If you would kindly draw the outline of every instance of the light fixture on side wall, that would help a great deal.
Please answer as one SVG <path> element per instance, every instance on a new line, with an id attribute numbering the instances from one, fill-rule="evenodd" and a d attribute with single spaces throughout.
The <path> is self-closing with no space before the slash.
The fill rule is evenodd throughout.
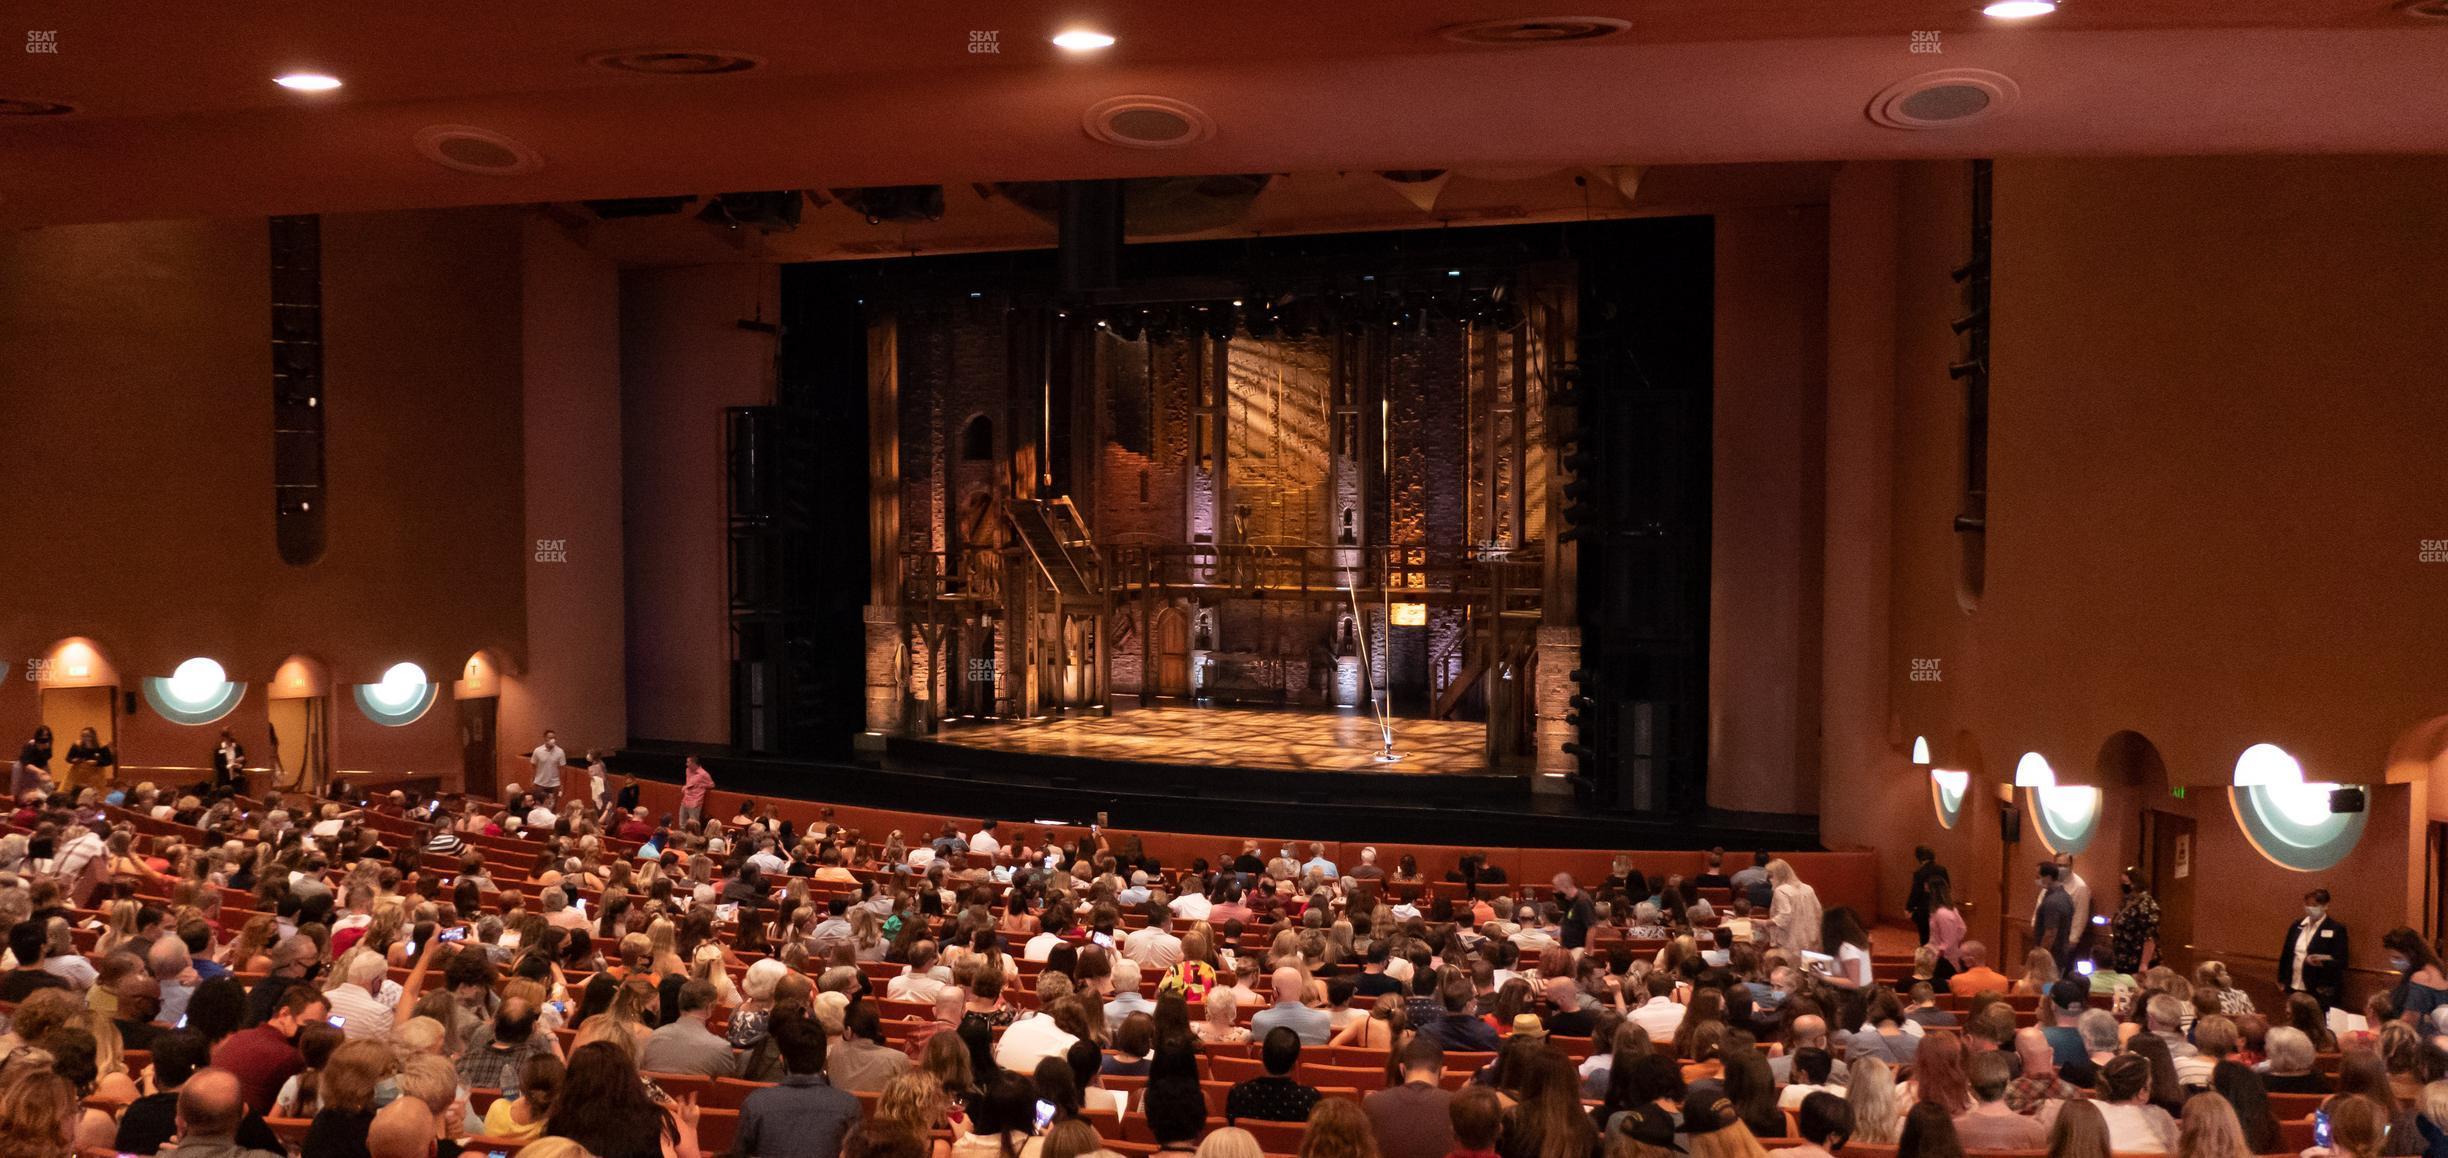
<path id="1" fill-rule="evenodd" d="M 343 87 L 342 80 L 328 74 L 309 72 L 299 72 L 280 75 L 274 78 L 274 83 L 292 91 L 312 93 L 329 92 Z"/>
<path id="2" fill-rule="evenodd" d="M 2054 13 L 2059 7 L 2057 0 L 1995 0 L 1983 7 L 1983 13 L 1991 18 L 2005 20 L 2025 20 Z"/>
<path id="3" fill-rule="evenodd" d="M 1117 39 L 1110 34 L 1088 29 L 1067 29 L 1051 38 L 1052 43 L 1068 52 L 1079 53 L 1099 51 L 1113 46 Z"/>

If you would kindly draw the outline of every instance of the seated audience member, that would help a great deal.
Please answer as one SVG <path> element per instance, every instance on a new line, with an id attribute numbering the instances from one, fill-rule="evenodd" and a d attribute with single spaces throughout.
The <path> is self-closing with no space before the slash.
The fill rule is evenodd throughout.
<path id="1" fill-rule="evenodd" d="M 829 1047 L 825 1072 L 834 1086 L 852 1093 L 880 1093 L 893 1078 L 910 1069 L 912 1062 L 908 1055 L 886 1043 L 880 1019 L 873 1002 L 860 1002 L 843 1011 L 843 1034 Z"/>
<path id="2" fill-rule="evenodd" d="M 2189 1092 L 2208 1088 L 2216 1065 L 2232 1056 L 2239 1046 L 2239 1033 L 2233 1019 L 2222 1014 L 2211 1014 L 2197 1018 L 2191 1035 L 2197 1052 L 2192 1056 L 2173 1059 L 2178 1084 Z"/>
<path id="3" fill-rule="evenodd" d="M 1034 1134 L 1039 1089 L 1026 1074 L 1006 1071 L 995 1076 L 970 1106 L 971 1132 L 957 1135 L 949 1150 L 950 1158 L 1041 1158 L 1044 1140 Z M 1156 1116 L 1152 1099 L 1150 1111 L 1151 1129 L 1155 1129 Z M 1194 1143 L 1198 1132 L 1196 1126 L 1186 1140 Z M 1203 1101 L 1198 1126 L 1204 1127 Z M 1195 1098 L 1198 1093 L 1194 1084 L 1190 1091 Z"/>
<path id="4" fill-rule="evenodd" d="M 527 1142 L 541 1138 L 551 1110 L 566 1076 L 566 1066 L 555 1053 L 543 1052 L 527 1056 L 516 1075 L 516 1094 L 497 1097 L 484 1113 L 483 1132 L 488 1137 Z"/>
<path id="5" fill-rule="evenodd" d="M 1911 985 L 1905 1017 L 1926 1028 L 1945 1028 L 1958 1026 L 1959 1021 L 1955 1014 L 1938 1007 L 1935 988 L 1930 982 L 1921 981 Z"/>
<path id="6" fill-rule="evenodd" d="M 1804 1098 L 1797 1114 L 1798 1133 L 1805 1144 L 1782 1149 L 1781 1153 L 1792 1158 L 1831 1158 L 1848 1143 L 1854 1127 L 1853 1108 L 1843 1096 L 1823 1091 L 1816 1091 Z"/>
<path id="7" fill-rule="evenodd" d="M 1819 1015 L 1806 1013 L 1795 1017 L 1787 1033 L 1784 1052 L 1770 1059 L 1771 1073 L 1781 1082 L 1791 1082 L 1790 1071 L 1796 1053 L 1803 1048 L 1816 1048 L 1826 1051 L 1831 1049 L 1826 1021 Z M 1834 1058 L 1831 1052 L 1831 1062 L 1826 1084 L 1840 1090 L 1848 1084 L 1848 1065 L 1842 1058 Z"/>
<path id="8" fill-rule="evenodd" d="M 1304 1002 L 1307 987 L 1306 978 L 1299 968 L 1287 965 L 1274 970 L 1270 981 L 1272 1004 L 1252 1017 L 1250 1033 L 1262 1039 L 1274 1029 L 1280 1027 L 1292 1029 L 1304 1045 L 1325 1045 L 1333 1032 L 1332 1017 L 1326 1010 L 1309 1007 Z"/>
<path id="9" fill-rule="evenodd" d="M 1444 1125 L 1453 1142 L 1446 1153 L 1449 1158 L 1495 1158 L 1496 1145 L 1505 1121 L 1503 1104 L 1493 1091 L 1481 1086 L 1470 1086 L 1451 1097 Z M 1388 1158 L 1393 1158 L 1399 1152 L 1384 1148 L 1384 1135 L 1380 1133 L 1380 1151 Z M 1435 1128 L 1429 1125 L 1420 1127 L 1423 1131 Z"/>
<path id="10" fill-rule="evenodd" d="M 1949 991 L 1959 998 L 1969 999 L 1985 992 L 2004 993 L 2011 988 L 2011 980 L 1986 964 L 1987 948 L 1982 942 L 1968 940 L 1962 944 L 1959 955 L 1963 966 L 1948 980 Z"/>
<path id="11" fill-rule="evenodd" d="M 1049 968 L 1040 974 L 1036 990 L 1039 1000 L 1039 1010 L 1012 1022 L 995 1044 L 994 1061 L 1003 1069 L 1024 1074 L 1032 1072 L 1038 1062 L 1050 1057 L 1060 1058 L 1089 1030 L 1081 1009 L 1071 998 L 1073 990 L 1070 978 Z M 1064 1027 L 1065 1018 L 1074 1019 L 1078 1033 Z"/>
<path id="12" fill-rule="evenodd" d="M 2147 1031 L 2166 1042 L 2171 1057 L 2179 1059 L 2191 1057 L 2199 1051 L 2186 1036 L 2186 1003 L 2172 994 L 2160 993 L 2152 996 L 2145 1004 L 2145 1024 Z"/>
<path id="13" fill-rule="evenodd" d="M 121 1153 L 152 1155 L 181 1131 L 179 1103 L 183 1088 L 205 1069 L 207 1053 L 202 1035 L 189 1029 L 161 1034 L 154 1041 L 150 1082 L 153 1091 L 130 1103 L 120 1117 L 112 1147 Z M 262 1118 L 241 1104 L 236 1108 L 240 1116 L 226 1132 L 234 1147 L 279 1152 L 285 1147 Z M 216 1080 L 227 1084 L 235 1098 L 236 1080 L 225 1071 L 209 1071 L 220 1075 Z"/>
<path id="14" fill-rule="evenodd" d="M 1844 1044 L 1847 1061 L 1856 1063 L 1862 1058 L 1877 1057 L 1892 1066 L 1909 1066 L 1914 1062 L 1924 1038 L 1907 1030 L 1901 1002 L 1891 990 L 1883 986 L 1874 986 L 1869 992 L 1863 1027 L 1847 1037 Z"/>
<path id="15" fill-rule="evenodd" d="M 1924 1101 L 1914 1104 L 1906 1114 L 1896 1146 L 1896 1158 L 1964 1158 L 1965 1148 L 1946 1109 L 1935 1102 Z"/>
<path id="16" fill-rule="evenodd" d="M 2220 1064 L 2214 1072 L 2211 1092 L 2226 1101 L 2237 1119 L 2246 1152 L 2254 1154 L 2275 1153 L 2279 1147 L 2279 1130 L 2259 1075 L 2246 1066 L 2231 1060 Z M 2441 1140 L 2436 1131 L 2426 1128 L 2422 1132 L 2427 1142 L 2435 1146 Z"/>
<path id="17" fill-rule="evenodd" d="M 652 1072 L 722 1077 L 737 1074 L 738 1061 L 725 1034 L 716 1031 L 709 1023 L 717 1013 L 717 990 L 711 981 L 693 979 L 680 986 L 677 1019 L 652 1031 L 640 1056 L 639 1068 Z"/>
<path id="18" fill-rule="evenodd" d="M 250 1120 L 256 1129 L 265 1129 L 261 1121 L 250 1114 L 235 1076 L 223 1070 L 204 1068 L 190 1074 L 176 1093 L 175 1120 L 179 1144 L 161 1151 L 170 1158 L 281 1158 L 287 1151 L 276 1140 L 269 1147 L 245 1138 Z"/>
<path id="19" fill-rule="evenodd" d="M 2047 1148 L 2048 1158 L 2111 1158 L 2108 1130 L 2105 1118 L 2096 1100 L 2078 1099 L 2064 1104 L 2050 1124 Z"/>
<path id="20" fill-rule="evenodd" d="M 1828 1079 L 1835 1059 L 1826 1049 L 1807 1045 L 1796 1050 L 1789 1059 L 1789 1076 L 1781 1089 L 1778 1102 L 1780 1109 L 1798 1111 L 1811 1094 L 1827 1091 L 1842 1095 L 1842 1088 L 1831 1083 Z"/>
<path id="21" fill-rule="evenodd" d="M 813 1018 L 788 1014 L 772 1022 L 769 1031 L 784 1064 L 784 1077 L 777 1086 L 751 1091 L 741 1103 L 735 1153 L 744 1158 L 836 1158 L 844 1139 L 860 1122 L 860 1103 L 852 1094 L 834 1086 L 825 1076 L 829 1067 L 825 1033 Z M 852 1012 L 870 1008 L 863 1003 Z"/>
<path id="22" fill-rule="evenodd" d="M 1473 1013 L 1478 989 L 1467 975 L 1454 970 L 1440 980 L 1435 991 L 1440 1013 L 1420 1027 L 1420 1031 L 1435 1038 L 1448 1050 L 1467 1052 L 1494 1052 L 1500 1048 L 1501 1040 L 1495 1028 Z"/>
<path id="23" fill-rule="evenodd" d="M 2080 1096 L 2078 1088 L 2063 1078 L 2056 1067 L 2054 1051 L 2047 1037 L 2036 1027 L 2026 1027 L 2017 1031 L 2015 1039 L 2016 1054 L 2021 1062 L 2021 1073 L 2008 1085 L 2004 1099 L 2008 1107 L 2019 1114 L 2038 1115 L 2048 1102 L 2059 1102 Z"/>
<path id="24" fill-rule="evenodd" d="M 2010 1107 L 2005 1100 L 2012 1067 L 2005 1054 L 1985 1051 L 1971 1056 L 1967 1069 L 1974 1100 L 1973 1108 L 1955 1118 L 1956 1134 L 1967 1149 L 2038 1149 L 2046 1143 L 2046 1130 L 2041 1124 Z"/>
<path id="25" fill-rule="evenodd" d="M 1684 1018 L 1684 1007 L 1674 1000 L 1676 983 L 1673 975 L 1662 971 L 1649 973 L 1643 982 L 1643 991 L 1647 996 L 1644 1002 L 1627 1013 L 1627 1019 L 1647 1030 L 1652 1041 L 1664 1042 L 1674 1038 Z M 1821 1033 L 1826 1028 L 1821 1022 Z"/>
<path id="26" fill-rule="evenodd" d="M 2111 1150 L 2121 1153 L 2173 1153 L 2177 1138 L 2177 1124 L 2165 1110 L 2152 1103 L 2151 1063 L 2134 1054 L 2119 1054 L 2101 1067 L 2099 1083 L 2093 1103 L 2097 1106 L 2107 1129 Z"/>
<path id="27" fill-rule="evenodd" d="M 2293 1026 L 2272 1026 L 2265 1037 L 2266 1061 L 2265 1085 L 2270 1093 L 2311 1094 L 2327 1094 L 2335 1092 L 2335 1081 L 2317 1070 L 2317 1053 L 2310 1038 Z"/>
<path id="28" fill-rule="evenodd" d="M 1298 1063 L 1302 1043 L 1296 1032 L 1284 1026 L 1268 1031 L 1260 1046 L 1264 1075 L 1235 1084 L 1228 1093 L 1224 1114 L 1228 1124 L 1244 1118 L 1265 1121 L 1304 1122 L 1322 1096 L 1317 1089 L 1298 1083 L 1291 1076 Z"/>
<path id="29" fill-rule="evenodd" d="M 1400 1083 L 1368 1093 L 1361 1104 L 1373 1128 L 1383 1158 L 1441 1158 L 1457 1148 L 1472 1149 L 1467 1142 L 1457 1144 L 1457 1122 L 1463 1111 L 1455 1105 L 1455 1095 L 1441 1087 L 1444 1051 L 1434 1040 L 1418 1035 L 1407 1042 L 1396 1060 L 1401 1068 Z"/>

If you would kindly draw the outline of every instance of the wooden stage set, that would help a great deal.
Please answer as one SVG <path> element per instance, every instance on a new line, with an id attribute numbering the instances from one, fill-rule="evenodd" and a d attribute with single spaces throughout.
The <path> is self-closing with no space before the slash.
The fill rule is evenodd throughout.
<path id="1" fill-rule="evenodd" d="M 1066 759 L 1287 771 L 1363 773 L 1403 776 L 1525 776 L 1531 761 L 1519 758 L 1492 766 L 1485 750 L 1485 727 L 1477 722 L 1398 718 L 1391 721 L 1396 762 L 1378 761 L 1384 743 L 1377 720 L 1366 710 L 1280 710 L 1170 705 L 1152 709 L 1118 709 L 1113 716 L 1079 713 L 1031 720 L 947 722 L 933 739 L 936 743 L 987 751 Z"/>

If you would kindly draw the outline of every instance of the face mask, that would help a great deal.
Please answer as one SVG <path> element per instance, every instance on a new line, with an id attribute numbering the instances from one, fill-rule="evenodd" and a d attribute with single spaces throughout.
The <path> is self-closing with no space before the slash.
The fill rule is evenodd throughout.
<path id="1" fill-rule="evenodd" d="M 2405 972 L 2410 968 L 2410 962 L 2405 958 L 2392 955 L 2389 959 L 2389 968 L 2396 971 Z"/>
<path id="2" fill-rule="evenodd" d="M 2129 882 L 2125 882 L 2121 884 L 2121 893 L 2129 895 L 2134 892 L 2136 886 Z"/>
<path id="3" fill-rule="evenodd" d="M 2322 918 L 2325 911 L 2321 906 L 2306 906 L 2305 912 L 2308 919 L 2316 921 Z"/>

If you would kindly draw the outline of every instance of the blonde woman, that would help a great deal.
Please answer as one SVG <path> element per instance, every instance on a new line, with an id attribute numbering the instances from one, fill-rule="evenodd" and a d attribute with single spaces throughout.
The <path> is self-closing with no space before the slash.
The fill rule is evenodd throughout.
<path id="1" fill-rule="evenodd" d="M 1255 1136 L 1245 1129 L 1229 1126 L 1211 1132 L 1200 1142 L 1194 1158 L 1263 1158 L 1262 1149 Z"/>
<path id="2" fill-rule="evenodd" d="M 1409 1027 L 1405 1004 L 1399 1000 L 1379 1000 L 1363 1017 L 1352 1020 L 1333 1036 L 1329 1045 L 1386 1050 L 1390 1054 L 1398 1051 L 1407 1040 Z"/>
<path id="3" fill-rule="evenodd" d="M 2216 993 L 2220 1004 L 2220 1011 L 2230 1016 L 2235 1016 L 2257 1012 L 2249 994 L 2235 986 L 2224 964 L 2215 960 L 2204 960 L 2195 967 L 2193 981 L 2197 993 L 2206 990 Z"/>
<path id="4" fill-rule="evenodd" d="M 1892 1145 L 1897 1141 L 1904 1107 L 1899 1102 L 1893 1071 L 1883 1060 L 1875 1057 L 1861 1057 L 1851 1061 L 1846 1096 L 1853 1108 L 1855 1123 L 1852 1141 L 1873 1145 Z"/>
<path id="5" fill-rule="evenodd" d="M 123 1036 L 116 1023 L 101 1011 L 88 1009 L 82 1014 L 81 1023 L 94 1037 L 97 1075 L 91 1097 L 125 1105 L 143 1094 L 126 1064 Z"/>
<path id="6" fill-rule="evenodd" d="M 2027 953 L 2025 972 L 2012 986 L 2012 992 L 2019 995 L 2044 995 L 2062 976 L 2053 955 L 2046 949 L 2035 948 Z"/>
<path id="7" fill-rule="evenodd" d="M 263 913 L 250 918 L 222 955 L 221 963 L 234 972 L 251 973 L 267 973 L 274 965 L 268 953 L 278 937 L 277 919 L 273 914 Z"/>
<path id="8" fill-rule="evenodd" d="M 134 937 L 141 907 L 134 899 L 120 899 L 108 903 L 102 910 L 103 927 L 97 940 L 96 950 L 97 956 L 107 956 Z"/>
<path id="9" fill-rule="evenodd" d="M 2245 1141 L 2239 1119 L 2231 1105 L 2225 1098 L 2216 1096 L 2197 1096 L 2187 1100 L 2184 1105 L 2175 1154 L 2177 1158 L 2251 1158 L 2253 1152 Z"/>
<path id="10" fill-rule="evenodd" d="M 946 1158 L 949 1152 L 949 1140 L 931 1136 L 943 1127 L 950 1104 L 944 1084 L 935 1074 L 922 1070 L 910 1070 L 895 1076 L 881 1094 L 868 1128 L 888 1133 L 898 1132 L 927 1140 L 929 1158 Z"/>
<path id="11" fill-rule="evenodd" d="M 1800 880 L 1789 863 L 1779 858 L 1770 861 L 1765 868 L 1773 890 L 1769 919 L 1771 947 L 1801 950 L 1820 951 L 1822 907 L 1814 888 Z"/>
<path id="12" fill-rule="evenodd" d="M 1193 1033 L 1201 1042 L 1209 1044 L 1237 1044 L 1249 1041 L 1249 1030 L 1236 1024 L 1241 1003 L 1239 990 L 1217 985 L 1209 990 L 1204 1001 L 1205 1019 L 1192 1025 Z"/>

